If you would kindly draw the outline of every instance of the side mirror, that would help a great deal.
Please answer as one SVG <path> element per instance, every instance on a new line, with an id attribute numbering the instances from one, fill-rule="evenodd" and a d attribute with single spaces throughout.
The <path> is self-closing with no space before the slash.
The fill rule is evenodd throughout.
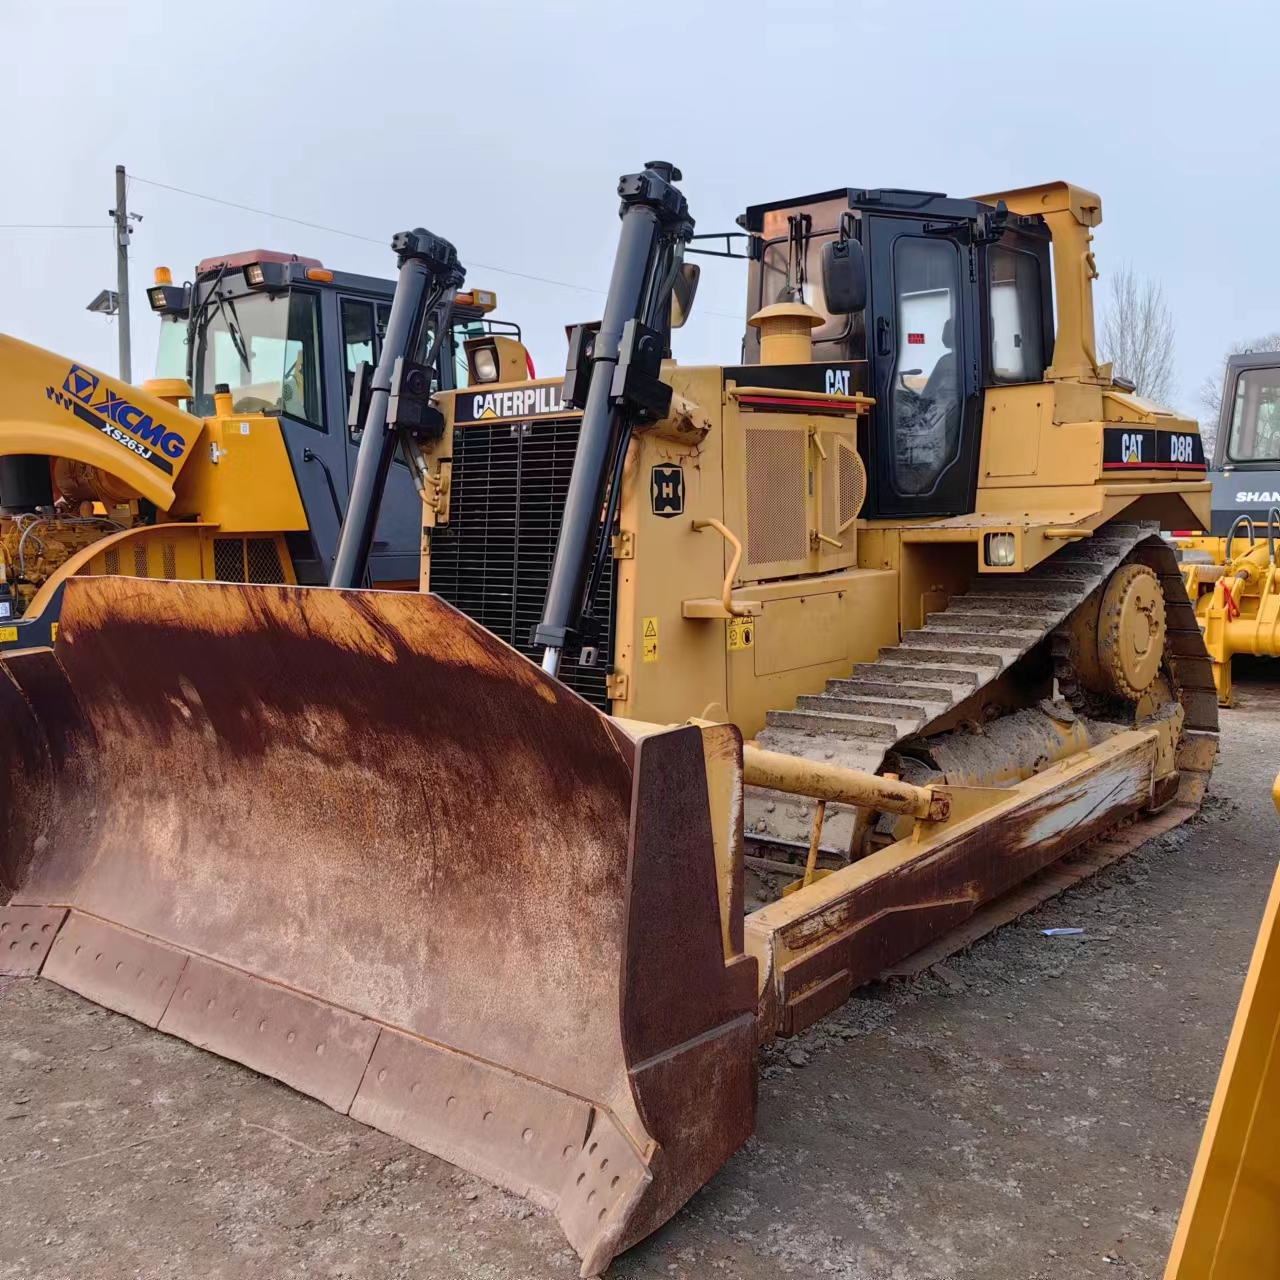
<path id="1" fill-rule="evenodd" d="M 866 268 L 861 242 L 851 238 L 841 238 L 823 244 L 821 258 L 821 272 L 826 311 L 832 315 L 846 315 L 862 311 L 866 304 Z"/>
<path id="2" fill-rule="evenodd" d="M 690 314 L 700 278 L 700 267 L 695 264 L 684 263 L 674 283 L 671 304 L 671 326 L 676 329 L 684 326 Z"/>

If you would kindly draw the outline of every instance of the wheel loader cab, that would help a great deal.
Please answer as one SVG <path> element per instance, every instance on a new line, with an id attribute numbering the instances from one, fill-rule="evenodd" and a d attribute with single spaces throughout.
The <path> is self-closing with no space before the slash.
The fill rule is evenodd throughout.
<path id="1" fill-rule="evenodd" d="M 1225 537 L 1235 522 L 1243 516 L 1263 526 L 1272 508 L 1280 507 L 1280 352 L 1247 352 L 1227 358 L 1213 462 L 1212 520 L 1209 532 L 1217 538 Z"/>
<path id="2" fill-rule="evenodd" d="M 378 361 L 391 309 L 395 281 L 329 270 L 318 261 L 259 249 L 202 260 L 194 281 L 175 306 L 160 286 L 152 289 L 152 301 L 162 315 L 157 377 L 186 379 L 194 394 L 187 405 L 198 418 L 218 417 L 215 389 L 227 387 L 232 416 L 266 415 L 278 420 L 292 475 L 271 478 L 273 488 L 295 483 L 309 517 L 308 527 L 285 535 L 297 582 L 325 583 L 338 537 L 358 453 L 359 433 L 350 423 L 353 382 L 361 362 L 372 369 Z M 393 462 L 368 568 L 369 581 L 381 587 L 417 587 L 421 535 L 420 500 L 403 458 Z M 464 343 L 494 323 L 484 320 L 497 304 L 493 293 L 480 290 L 458 296 L 453 307 L 449 340 L 443 347 L 433 383 L 435 390 L 456 387 Z"/>
<path id="3" fill-rule="evenodd" d="M 376 364 L 387 348 L 393 362 L 403 354 L 385 334 L 396 295 L 395 282 L 334 271 L 293 255 L 254 250 L 200 262 L 194 281 L 175 286 L 168 268 L 159 267 L 147 297 L 161 327 L 156 376 L 139 387 L 0 334 L 0 649 L 49 644 L 56 635 L 64 583 L 77 575 L 315 585 L 328 581 L 360 451 L 353 395 L 357 368 Z M 497 298 L 483 289 L 460 292 L 435 293 L 421 331 L 431 350 L 429 368 L 416 371 L 423 397 L 468 378 L 464 348 L 502 344 L 504 369 L 523 351 L 517 326 L 489 319 Z M 408 450 L 389 470 L 360 581 L 384 588 L 416 589 L 424 513 Z"/>
<path id="4" fill-rule="evenodd" d="M 1273 657 L 1280 653 L 1280 581 L 1275 570 L 1275 543 L 1280 534 L 1280 352 L 1246 352 L 1227 358 L 1214 456 L 1210 521 L 1197 532 L 1187 530 L 1176 540 L 1187 590 L 1194 603 L 1213 665 L 1213 675 L 1221 706 L 1232 704 L 1231 662 L 1236 653 Z"/>
<path id="5" fill-rule="evenodd" d="M 803 298 L 821 317 L 813 330 L 813 359 L 850 365 L 849 387 L 876 399 L 860 447 L 870 477 L 865 517 L 955 516 L 975 510 L 984 388 L 1041 382 L 1054 339 L 1049 228 L 1041 215 L 1011 215 L 1007 208 L 925 192 L 849 189 L 749 208 L 740 221 L 751 237 L 748 314 L 786 298 Z M 823 251 L 849 237 L 860 242 L 866 275 L 866 305 L 858 314 L 838 314 L 827 304 L 822 277 Z M 749 329 L 745 346 L 747 363 L 759 360 L 759 331 Z"/>

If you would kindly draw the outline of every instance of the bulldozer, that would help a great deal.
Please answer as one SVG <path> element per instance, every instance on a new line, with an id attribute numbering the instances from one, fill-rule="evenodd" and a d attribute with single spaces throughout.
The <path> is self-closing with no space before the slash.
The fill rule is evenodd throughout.
<path id="1" fill-rule="evenodd" d="M 0 431 L 0 649 L 49 643 L 56 630 L 62 585 L 75 574 L 289 583 L 326 582 L 358 449 L 358 433 L 347 424 L 355 372 L 381 352 L 392 301 L 393 282 L 325 269 L 319 261 L 279 252 L 256 250 L 204 259 L 191 282 L 176 287 L 167 268 L 159 268 L 148 298 L 161 323 L 157 376 L 136 388 L 74 361 L 0 334 L 0 382 L 5 392 Z M 407 464 L 400 459 L 387 478 L 387 499 L 366 566 L 365 581 L 382 588 L 417 589 L 422 502 Z M 490 318 L 497 299 L 491 291 L 453 287 L 437 318 L 448 336 L 432 388 L 467 385 L 469 350 L 502 343 L 509 364 L 522 347 L 517 326 Z M 441 270 L 452 270 L 457 254 L 442 240 Z"/>
<path id="2" fill-rule="evenodd" d="M 601 321 L 572 327 L 565 377 L 537 380 L 492 344 L 483 363 L 506 378 L 432 395 L 420 352 L 434 350 L 429 266 L 405 252 L 381 355 L 352 378 L 360 442 L 328 586 L 68 579 L 55 644 L 3 653 L 0 966 L 54 981 L 144 1023 L 231 1058 L 532 1199 L 555 1214 L 589 1277 L 669 1218 L 753 1132 L 757 1046 L 807 1027 L 900 959 L 947 940 L 1073 848 L 1126 824 L 1132 840 L 1185 819 L 1201 802 L 1217 745 L 1217 704 L 1205 646 L 1164 529 L 1207 519 L 1209 490 L 1196 426 L 1132 396 L 1095 357 L 1091 300 L 1098 197 L 1065 183 L 962 200 L 929 193 L 847 188 L 747 209 L 748 321 L 741 365 L 685 368 L 671 358 L 672 335 L 695 301 L 694 224 L 674 166 L 656 161 L 620 180 L 620 239 Z M 419 593 L 362 586 L 397 449 L 423 496 Z"/>
<path id="3" fill-rule="evenodd" d="M 1211 658 L 1220 705 L 1232 705 L 1231 658 L 1238 653 L 1268 657 L 1280 656 L 1280 587 L 1276 567 L 1276 541 L 1280 533 L 1280 352 L 1249 352 L 1228 357 L 1211 476 L 1213 488 L 1210 520 L 1198 534 L 1184 532 L 1173 540 L 1184 568 L 1188 596 L 1193 600 Z"/>

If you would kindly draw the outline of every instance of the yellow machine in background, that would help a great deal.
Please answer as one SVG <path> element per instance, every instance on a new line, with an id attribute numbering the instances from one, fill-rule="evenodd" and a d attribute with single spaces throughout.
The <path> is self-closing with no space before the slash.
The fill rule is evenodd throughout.
<path id="1" fill-rule="evenodd" d="M 1280 533 L 1280 353 L 1248 351 L 1230 356 L 1226 363 L 1211 478 L 1211 521 L 1191 526 L 1204 532 L 1175 534 L 1174 540 L 1211 659 L 1220 705 L 1232 704 L 1231 659 L 1236 653 L 1276 658 L 1280 653 L 1275 547 Z"/>
<path id="2" fill-rule="evenodd" d="M 10 482 L 6 514 L 0 518 L 5 587 L 13 604 L 12 621 L 39 619 L 43 635 L 23 626 L 22 643 L 47 643 L 58 614 L 48 608 L 66 577 L 79 573 L 118 574 L 135 577 L 215 579 L 226 573 L 232 541 L 242 564 L 242 580 L 255 580 L 243 567 L 247 553 L 274 562 L 274 570 L 258 569 L 261 580 L 293 581 L 284 534 L 308 529 L 277 420 L 258 414 L 233 415 L 230 394 L 218 395 L 214 418 L 200 420 L 177 408 L 177 395 L 157 396 L 154 383 L 140 389 L 12 338 L 0 336 L 0 386 L 4 390 L 0 442 Z M 14 493 L 14 479 L 26 481 L 27 493 Z M 187 387 L 160 386 L 160 391 L 188 393 Z M 9 642 L 20 642 L 16 626 Z"/>
<path id="3" fill-rule="evenodd" d="M 0 648 L 50 643 L 62 584 L 75 575 L 281 583 L 326 581 L 359 442 L 347 425 L 351 378 L 358 362 L 377 359 L 391 305 L 393 282 L 329 271 L 316 262 L 265 250 L 204 260 L 192 285 L 172 286 L 163 267 L 149 295 L 161 321 L 160 376 L 138 387 L 2 334 L 0 340 Z M 388 484 L 368 580 L 382 586 L 417 587 L 422 502 L 407 468 L 396 466 Z M 453 386 L 456 375 L 469 376 L 462 348 L 506 353 L 486 370 L 489 380 L 526 374 L 519 335 L 486 332 L 498 324 L 483 318 L 497 305 L 493 293 L 474 291 L 454 298 L 449 336 L 435 385 Z"/>
<path id="4" fill-rule="evenodd" d="M 1164 1280 L 1253 1280 L 1280 1275 L 1280 875 L 1278 871 L 1266 907 L 1166 1271 Z M 1273 798 L 1280 812 L 1280 775 L 1273 786 Z"/>
<path id="5" fill-rule="evenodd" d="M 1187 593 L 1193 602 L 1213 666 L 1213 677 L 1220 705 L 1232 705 L 1231 658 L 1237 654 L 1280 657 L 1280 572 L 1275 555 L 1280 534 L 1280 509 L 1272 509 L 1267 516 L 1264 537 L 1259 536 L 1251 519 L 1240 516 L 1225 538 L 1186 537 L 1175 540 L 1181 554 Z"/>

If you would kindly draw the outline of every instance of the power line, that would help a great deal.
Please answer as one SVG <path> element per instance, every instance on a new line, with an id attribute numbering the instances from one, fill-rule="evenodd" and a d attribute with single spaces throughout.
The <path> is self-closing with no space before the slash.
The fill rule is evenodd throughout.
<path id="1" fill-rule="evenodd" d="M 132 180 L 176 193 L 258 215 L 320 231 L 386 247 L 389 243 L 389 237 L 380 239 L 342 229 L 257 208 L 240 203 L 189 190 L 131 174 Z M 604 295 L 607 291 L 478 262 L 469 263 L 482 270 L 589 293 Z"/>
<path id="2" fill-rule="evenodd" d="M 149 179 L 130 173 L 129 179 L 143 184 L 257 215 L 327 233 L 386 247 L 390 238 L 377 238 L 335 227 L 285 215 Z M 608 291 L 471 260 L 468 264 L 484 271 L 606 297 Z M 739 315 L 707 309 L 701 313 L 740 321 Z"/>
<path id="3" fill-rule="evenodd" d="M 221 198 L 188 190 L 142 177 L 132 173 L 128 175 L 132 181 L 141 183 L 187 196 L 277 220 L 358 240 L 381 245 L 385 247 L 390 241 L 372 237 L 333 227 L 279 214 Z"/>

